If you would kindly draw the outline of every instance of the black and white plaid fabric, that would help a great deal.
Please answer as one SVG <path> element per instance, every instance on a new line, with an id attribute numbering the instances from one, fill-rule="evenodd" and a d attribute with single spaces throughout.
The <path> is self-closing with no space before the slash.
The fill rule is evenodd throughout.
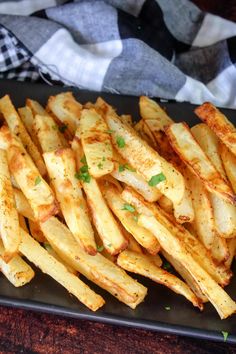
<path id="1" fill-rule="evenodd" d="M 92 90 L 132 95 L 146 95 L 191 102 L 199 104 L 208 100 L 219 106 L 236 108 L 236 96 L 235 92 L 236 74 L 236 24 L 216 16 L 203 12 L 188 0 L 79 0 L 75 1 L 57 0 L 26 0 L 0 1 L 0 78 L 37 81 L 40 77 L 49 83 L 58 82 Z"/>

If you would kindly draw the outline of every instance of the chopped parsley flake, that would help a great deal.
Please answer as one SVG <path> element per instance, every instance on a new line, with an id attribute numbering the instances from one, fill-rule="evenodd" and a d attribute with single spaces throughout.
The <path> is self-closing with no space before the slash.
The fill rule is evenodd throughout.
<path id="1" fill-rule="evenodd" d="M 41 180 L 40 176 L 37 176 L 35 180 L 35 186 L 39 184 L 41 181 Z"/>
<path id="2" fill-rule="evenodd" d="M 75 178 L 77 178 L 77 179 L 82 181 L 88 183 L 90 182 L 91 178 L 90 174 L 87 172 L 84 173 L 78 172 L 75 173 Z"/>
<path id="3" fill-rule="evenodd" d="M 104 250 L 104 246 L 102 244 L 101 246 L 97 246 L 97 250 L 98 252 L 102 252 Z"/>
<path id="4" fill-rule="evenodd" d="M 87 161 L 85 155 L 80 159 L 80 161 L 81 163 L 86 164 L 87 164 Z"/>
<path id="5" fill-rule="evenodd" d="M 116 138 L 116 142 L 119 148 L 124 148 L 125 146 L 125 141 L 123 137 L 119 136 Z"/>
<path id="6" fill-rule="evenodd" d="M 133 172 L 137 171 L 131 167 L 127 164 L 120 164 L 119 167 L 119 172 L 122 172 L 126 169 L 132 172 Z"/>
<path id="7" fill-rule="evenodd" d="M 62 133 L 64 133 L 68 127 L 66 124 L 62 124 L 64 125 L 59 126 L 59 131 Z"/>
<path id="8" fill-rule="evenodd" d="M 102 169 L 103 168 L 103 164 L 101 162 L 97 165 L 99 169 Z"/>
<path id="9" fill-rule="evenodd" d="M 111 134 L 115 132 L 114 130 L 109 130 L 111 129 L 104 131 L 109 134 Z"/>
<path id="10" fill-rule="evenodd" d="M 102 161 L 105 162 L 106 160 L 106 159 L 103 155 Z"/>
<path id="11" fill-rule="evenodd" d="M 88 165 L 85 165 L 80 168 L 80 172 L 83 173 L 88 172 Z"/>
<path id="12" fill-rule="evenodd" d="M 131 212 L 135 212 L 136 211 L 135 207 L 127 203 L 126 202 L 123 206 L 122 210 L 126 210 Z"/>
<path id="13" fill-rule="evenodd" d="M 150 187 L 151 186 L 155 186 L 166 179 L 165 175 L 162 172 L 156 175 L 152 176 L 148 183 Z"/>
<path id="14" fill-rule="evenodd" d="M 226 342 L 229 334 L 228 332 L 223 331 L 220 333 L 222 333 L 224 340 L 224 342 Z"/>

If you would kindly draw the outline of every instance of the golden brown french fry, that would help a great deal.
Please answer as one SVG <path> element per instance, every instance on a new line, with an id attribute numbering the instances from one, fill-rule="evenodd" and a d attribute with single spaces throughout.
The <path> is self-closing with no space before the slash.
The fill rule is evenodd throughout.
<path id="1" fill-rule="evenodd" d="M 200 301 L 186 284 L 181 280 L 174 275 L 166 271 L 159 267 L 148 258 L 144 255 L 135 253 L 131 251 L 125 250 L 119 254 L 117 260 L 117 264 L 121 267 L 127 271 L 142 275 L 149 278 L 155 282 L 166 286 L 176 293 L 182 295 L 194 305 L 202 310 L 203 307 Z"/>
<path id="2" fill-rule="evenodd" d="M 236 157 L 225 145 L 221 143 L 220 146 L 220 152 L 221 158 L 223 162 L 224 167 L 228 178 L 231 183 L 233 189 L 236 194 Z"/>
<path id="3" fill-rule="evenodd" d="M 7 156 L 9 168 L 16 181 L 20 187 L 25 196 L 28 200 L 34 213 L 35 219 L 42 221 L 48 219 L 51 215 L 55 215 L 58 211 L 58 206 L 54 194 L 49 186 L 40 174 L 37 168 L 19 140 L 11 134 L 10 136 L 9 143 L 9 147 L 7 150 Z"/>
<path id="4" fill-rule="evenodd" d="M 94 108 L 88 109 L 83 109 L 81 113 L 79 129 L 79 135 L 81 139 L 82 146 L 85 154 L 90 173 L 93 177 L 98 178 L 109 173 L 114 169 L 113 156 L 111 141 L 109 131 L 106 123 L 100 114 L 98 114 Z"/>
<path id="5" fill-rule="evenodd" d="M 128 244 L 127 249 L 134 252 L 143 254 L 143 250 L 139 243 L 135 240 L 135 239 L 124 227 L 121 223 L 119 225 L 121 229 L 123 234 L 128 241 Z"/>
<path id="6" fill-rule="evenodd" d="M 17 136 L 18 136 L 27 152 L 29 153 L 40 172 L 42 176 L 46 175 L 46 168 L 43 160 L 37 147 L 32 140 L 13 105 L 9 96 L 6 95 L 0 99 L 0 110 L 4 117 L 11 132 Z"/>
<path id="7" fill-rule="evenodd" d="M 172 201 L 165 196 L 161 196 L 158 201 L 158 203 L 164 211 L 170 214 L 173 214 L 173 205 Z"/>
<path id="8" fill-rule="evenodd" d="M 41 115 L 43 116 L 48 115 L 46 110 L 43 107 L 38 101 L 27 98 L 26 101 L 26 105 L 32 112 L 34 116 L 37 115 Z"/>
<path id="9" fill-rule="evenodd" d="M 94 224 L 102 241 L 105 248 L 110 254 L 114 255 L 125 249 L 127 246 L 127 241 L 123 235 L 116 221 L 107 205 L 105 200 L 102 194 L 97 181 L 87 172 L 86 173 L 85 177 L 80 180 L 87 198 L 87 202 L 89 207 Z M 81 146 L 75 138 L 72 143 L 72 148 L 76 154 L 77 166 L 81 172 L 83 166 L 81 160 L 83 161 L 83 152 Z"/>
<path id="10" fill-rule="evenodd" d="M 33 238 L 40 243 L 45 242 L 46 240 L 44 235 L 42 231 L 41 230 L 39 223 L 36 222 L 29 219 L 28 220 L 30 233 Z"/>
<path id="11" fill-rule="evenodd" d="M 50 96 L 48 100 L 47 107 L 48 111 L 53 113 L 53 114 L 63 125 L 68 126 L 68 129 L 71 135 L 74 135 L 79 123 L 80 115 L 82 110 L 82 106 L 74 97 L 72 93 L 73 92 L 65 92 L 59 94 L 55 96 Z"/>
<path id="12" fill-rule="evenodd" d="M 217 264 L 227 261 L 227 260 L 229 257 L 229 251 L 227 243 L 227 239 L 223 238 L 216 234 L 213 244 L 212 243 L 211 253 L 214 260 Z"/>
<path id="13" fill-rule="evenodd" d="M 135 130 L 141 138 L 145 141 L 154 149 L 158 151 L 158 146 L 154 136 L 152 132 L 149 127 L 143 119 L 141 119 L 134 127 Z"/>
<path id="14" fill-rule="evenodd" d="M 183 176 L 170 164 L 164 159 L 144 141 L 136 134 L 135 130 L 121 122 L 111 107 L 104 102 L 101 106 L 103 110 L 105 118 L 109 128 L 114 131 L 111 135 L 113 143 L 115 147 L 122 157 L 126 159 L 137 172 L 144 176 L 149 183 L 157 188 L 165 195 L 175 203 L 179 203 L 183 198 L 185 186 Z"/>
<path id="15" fill-rule="evenodd" d="M 76 167 L 75 154 L 73 150 L 69 148 L 61 149 L 45 153 L 43 155 L 51 181 L 55 191 L 57 199 L 60 204 L 60 208 L 65 219 L 66 223 L 76 239 L 85 250 L 87 252 L 92 255 L 96 254 L 96 246 L 94 238 L 94 233 L 89 219 L 87 206 L 83 196 L 80 183 L 76 176 Z"/>
<path id="16" fill-rule="evenodd" d="M 115 188 L 110 185 L 104 185 L 102 189 L 109 207 L 120 221 L 129 233 L 131 233 L 138 243 L 148 251 L 149 253 L 154 255 L 158 253 L 160 249 L 160 246 L 155 236 L 145 229 L 139 226 L 137 222 L 138 218 L 138 214 L 135 208 L 131 204 L 127 204 L 121 197 L 119 192 Z"/>
<path id="17" fill-rule="evenodd" d="M 64 287 L 80 301 L 90 309 L 95 312 L 99 308 L 105 303 L 102 297 L 96 293 L 92 290 L 76 276 L 68 271 L 64 265 L 58 261 L 51 255 L 36 241 L 28 234 L 21 228 L 21 234 L 22 240 L 20 246 L 20 251 L 29 261 L 33 263 L 45 273 L 52 277 L 55 280 Z"/>
<path id="18" fill-rule="evenodd" d="M 114 165 L 114 169 L 111 173 L 112 176 L 118 180 L 125 183 L 131 187 L 144 197 L 147 201 L 153 202 L 158 200 L 161 196 L 161 194 L 157 188 L 150 186 L 149 185 L 145 180 L 142 175 L 139 174 L 126 163 L 119 163 L 115 162 Z"/>
<path id="19" fill-rule="evenodd" d="M 33 142 L 37 147 L 40 152 L 41 152 L 41 147 L 38 140 L 37 134 L 34 123 L 34 116 L 31 109 L 27 106 L 26 106 L 19 108 L 18 111 L 20 117 L 25 127 Z"/>
<path id="20" fill-rule="evenodd" d="M 33 221 L 34 220 L 34 216 L 33 211 L 27 199 L 21 191 L 22 190 L 16 189 L 18 188 L 13 188 L 14 197 L 15 201 L 16 209 L 19 214 Z"/>
<path id="21" fill-rule="evenodd" d="M 79 276 L 79 273 L 72 267 L 63 260 L 62 259 L 55 251 L 47 241 L 46 243 L 46 239 L 43 235 L 44 239 L 44 241 L 43 246 L 51 256 L 52 256 L 58 261 L 64 265 L 69 272 L 75 275 Z M 39 242 L 37 239 L 35 240 Z"/>
<path id="22" fill-rule="evenodd" d="M 11 183 L 9 171 L 7 161 L 6 151 L 0 149 L 0 231 L 2 240 L 5 248 L 5 252 L 2 256 L 6 262 L 8 261 L 17 253 L 20 241 L 20 235 L 18 214 L 15 205 L 13 190 Z"/>
<path id="23" fill-rule="evenodd" d="M 233 261 L 236 249 L 236 238 L 233 238 L 226 240 L 228 247 L 229 252 L 229 256 L 225 263 L 226 267 L 229 267 L 230 268 Z"/>
<path id="24" fill-rule="evenodd" d="M 56 123 L 54 121 L 52 117 L 48 116 L 44 116 L 36 115 L 34 119 L 35 123 L 34 122 L 37 135 L 43 153 L 53 151 L 62 148 L 69 146 L 64 144 L 64 140 L 61 138 L 61 134 Z"/>
<path id="25" fill-rule="evenodd" d="M 121 269 L 99 253 L 94 256 L 88 255 L 77 243 L 68 229 L 54 217 L 41 224 L 41 227 L 48 241 L 58 254 L 75 269 L 96 284 L 109 292 L 114 296 L 132 308 L 134 308 L 141 302 L 142 302 L 147 293 L 147 289 L 129 276 Z"/>
<path id="26" fill-rule="evenodd" d="M 165 258 L 174 268 L 181 276 L 183 278 L 190 288 L 199 299 L 204 303 L 208 302 L 208 300 L 206 296 L 204 295 L 199 286 L 198 283 L 192 276 L 188 271 L 187 269 L 183 267 L 181 263 L 176 260 L 176 259 L 166 252 L 167 251 L 162 250 L 161 252 Z"/>
<path id="27" fill-rule="evenodd" d="M 192 172 L 200 178 L 208 190 L 213 193 L 218 195 L 225 200 L 233 204 L 236 204 L 236 197 L 230 186 L 226 182 L 221 176 L 215 167 L 211 162 L 194 138 L 189 128 L 186 123 L 174 123 L 166 128 L 166 133 L 171 144 L 173 148 L 179 155 L 182 160 L 191 168 Z"/>
<path id="28" fill-rule="evenodd" d="M 155 121 L 156 125 L 156 126 L 160 128 L 158 129 L 164 131 L 165 127 L 174 122 L 160 106 L 157 102 L 145 96 L 141 96 L 139 102 L 140 113 L 142 118 L 146 121 L 147 120 L 151 120 Z"/>
<path id="29" fill-rule="evenodd" d="M 24 285 L 30 282 L 34 276 L 35 274 L 33 270 L 19 255 L 15 255 L 9 262 L 5 262 L 3 258 L 5 251 L 2 241 L 0 239 L 0 269 L 1 271 L 5 276 L 15 287 L 19 287 Z"/>
<path id="30" fill-rule="evenodd" d="M 122 120 L 123 122 L 132 126 L 133 122 L 132 121 L 132 116 L 128 114 L 124 114 L 120 115 L 121 122 Z"/>
<path id="31" fill-rule="evenodd" d="M 134 205 L 137 210 L 140 214 L 152 215 L 154 214 L 166 227 L 168 229 L 177 237 L 179 238 L 180 242 L 184 243 L 188 250 L 188 251 L 196 260 L 219 284 L 223 286 L 228 284 L 232 274 L 225 266 L 221 265 L 216 265 L 212 258 L 207 250 L 199 240 L 186 229 L 175 221 L 170 215 L 161 210 L 158 206 L 144 201 L 141 196 L 140 196 L 128 187 L 126 187 L 122 193 L 122 198 L 128 203 Z"/>
<path id="32" fill-rule="evenodd" d="M 149 216 L 142 214 L 139 218 L 139 223 L 143 226 L 150 230 L 155 234 L 163 249 L 177 259 L 189 272 L 192 276 L 198 283 L 201 290 L 204 293 L 215 308 L 222 319 L 226 318 L 236 312 L 236 304 L 229 296 L 217 283 L 198 263 L 195 259 L 188 251 L 185 244 L 182 242 L 163 225 L 153 216 Z"/>
<path id="33" fill-rule="evenodd" d="M 222 113 L 211 103 L 207 102 L 198 107 L 194 111 L 198 117 L 210 127 L 219 138 L 228 148 L 236 156 L 236 129 L 234 125 L 228 120 L 226 116 Z"/>

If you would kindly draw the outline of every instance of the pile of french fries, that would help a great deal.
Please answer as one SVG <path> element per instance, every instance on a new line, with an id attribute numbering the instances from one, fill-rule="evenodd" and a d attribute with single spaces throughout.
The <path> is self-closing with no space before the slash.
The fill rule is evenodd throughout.
<path id="1" fill-rule="evenodd" d="M 141 118 L 138 123 L 133 122 L 130 115 L 118 116 L 114 108 L 99 97 L 95 103 L 88 102 L 84 105 L 78 102 L 70 91 L 49 97 L 46 109 L 34 100 L 27 99 L 25 107 L 15 109 L 8 94 L 0 99 L 0 232 L 0 270 L 16 288 L 30 282 L 34 276 L 31 263 L 53 278 L 90 309 L 95 311 L 105 304 L 104 299 L 80 279 L 80 274 L 107 291 L 133 309 L 145 299 L 147 288 L 129 275 L 125 271 L 141 275 L 167 287 L 184 297 L 201 310 L 206 302 L 210 301 L 222 319 L 226 318 L 236 312 L 236 304 L 223 289 L 232 278 L 231 266 L 236 248 L 236 129 L 219 110 L 210 103 L 205 103 L 196 109 L 195 113 L 204 122 L 191 128 L 185 123 L 175 123 L 156 102 L 146 97 L 141 97 L 139 102 Z M 169 262 L 180 276 L 167 271 L 163 264 L 164 260 Z"/>

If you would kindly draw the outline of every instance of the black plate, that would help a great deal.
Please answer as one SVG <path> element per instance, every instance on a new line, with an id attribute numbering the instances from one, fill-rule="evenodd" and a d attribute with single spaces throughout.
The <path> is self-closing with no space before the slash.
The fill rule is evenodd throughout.
<path id="1" fill-rule="evenodd" d="M 222 331 L 229 332 L 228 342 L 236 343 L 236 316 L 225 320 L 221 320 L 211 304 L 206 304 L 202 313 L 193 306 L 181 296 L 176 294 L 164 287 L 142 278 L 138 277 L 144 285 L 148 286 L 148 295 L 145 300 L 136 310 L 132 310 L 115 299 L 103 290 L 88 282 L 94 290 L 101 294 L 106 299 L 106 305 L 95 313 L 88 310 L 81 304 L 62 287 L 49 277 L 37 271 L 35 278 L 30 284 L 18 289 L 13 287 L 4 277 L 0 275 L 0 304 L 9 306 L 22 308 L 79 318 L 100 321 L 113 324 L 130 326 L 207 339 L 223 341 Z M 24 105 L 25 99 L 28 97 L 39 100 L 42 104 L 46 103 L 47 97 L 68 89 L 37 84 L 22 83 L 11 81 L 0 81 L 0 96 L 8 93 L 17 107 Z M 191 125 L 200 121 L 193 114 L 194 106 L 187 103 L 163 102 L 171 116 L 177 121 L 185 120 Z M 133 97 L 104 94 L 102 96 L 110 103 L 117 107 L 119 113 L 131 113 L 135 119 L 138 119 L 138 98 Z M 73 90 L 77 98 L 83 103 L 87 101 L 94 101 L 100 93 Z M 236 300 L 236 277 L 225 290 Z M 235 110 L 224 110 L 229 118 L 235 122 Z M 165 310 L 165 307 L 171 307 L 170 311 Z"/>

